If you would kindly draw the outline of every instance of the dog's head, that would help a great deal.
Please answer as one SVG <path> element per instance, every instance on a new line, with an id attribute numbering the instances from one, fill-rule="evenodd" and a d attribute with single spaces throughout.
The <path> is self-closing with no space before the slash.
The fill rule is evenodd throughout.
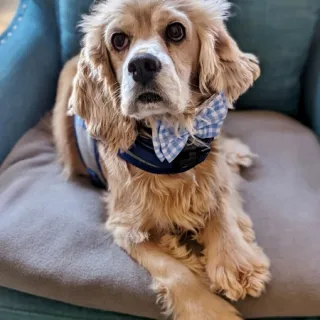
<path id="1" fill-rule="evenodd" d="M 110 117 L 117 121 L 125 121 L 127 125 L 139 120 L 155 116 L 176 116 L 194 114 L 199 101 L 218 92 L 223 92 L 231 103 L 248 89 L 259 75 L 260 71 L 256 58 L 252 55 L 241 52 L 237 45 L 227 32 L 224 24 L 230 5 L 224 0 L 110 0 L 101 2 L 94 7 L 92 13 L 84 19 L 82 26 L 85 33 L 84 44 L 82 51 L 70 104 L 74 111 L 84 118 L 96 136 L 107 125 Z"/>

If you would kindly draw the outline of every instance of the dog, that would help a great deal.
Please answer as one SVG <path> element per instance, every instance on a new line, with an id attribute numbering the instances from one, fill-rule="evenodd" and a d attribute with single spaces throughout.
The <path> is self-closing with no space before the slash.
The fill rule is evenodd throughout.
<path id="1" fill-rule="evenodd" d="M 249 148 L 236 139 L 218 136 L 228 108 L 253 84 L 260 74 L 259 62 L 254 55 L 242 52 L 226 30 L 225 22 L 229 14 L 230 4 L 225 0 L 110 0 L 97 2 L 81 24 L 84 35 L 81 53 L 68 62 L 61 73 L 53 119 L 53 131 L 59 159 L 68 178 L 80 175 L 92 176 L 79 152 L 79 140 L 86 140 L 75 135 L 75 118 L 83 122 L 81 126 L 89 136 L 89 147 L 95 148 L 99 170 L 94 176 L 96 180 L 104 179 L 108 186 L 104 198 L 108 215 L 106 227 L 118 245 L 149 272 L 153 279 L 153 287 L 166 315 L 182 320 L 208 319 L 231 320 L 241 319 L 239 313 L 217 292 L 234 301 L 250 296 L 259 297 L 270 278 L 268 258 L 256 242 L 251 220 L 244 211 L 236 183 L 239 166 L 251 166 L 253 155 Z M 181 240 L 186 234 L 202 246 L 201 252 L 195 253 Z M 198 116 L 211 117 L 211 111 L 219 115 L 217 124 L 205 124 Z M 182 131 L 185 138 L 183 146 L 176 152 L 174 141 L 180 143 Z M 202 123 L 203 137 L 194 130 L 194 123 Z M 166 133 L 172 147 L 166 149 Z M 205 134 L 215 127 L 215 135 Z M 141 150 L 149 155 L 135 155 Z M 213 110 L 212 104 L 220 107 Z M 142 148 L 137 151 L 131 148 Z"/>

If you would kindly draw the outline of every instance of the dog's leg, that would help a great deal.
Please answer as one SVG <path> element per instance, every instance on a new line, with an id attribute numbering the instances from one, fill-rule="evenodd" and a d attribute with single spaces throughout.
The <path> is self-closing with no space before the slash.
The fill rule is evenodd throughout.
<path id="1" fill-rule="evenodd" d="M 167 316 L 172 315 L 174 320 L 240 320 L 236 310 L 227 302 L 218 296 L 211 293 L 208 289 L 189 268 L 175 258 L 167 254 L 157 245 L 149 241 L 144 241 L 137 243 L 131 242 L 132 236 L 128 238 L 128 234 L 132 234 L 132 230 L 128 230 L 126 227 L 111 225 L 107 223 L 107 227 L 113 234 L 115 242 L 140 264 L 148 270 L 154 280 L 153 287 L 158 296 L 158 300 L 162 305 Z"/>
<path id="2" fill-rule="evenodd" d="M 159 242 L 159 247 L 160 245 L 161 250 L 180 261 L 190 269 L 194 274 L 198 276 L 201 281 L 207 285 L 209 284 L 208 278 L 206 274 L 205 268 L 205 264 L 202 260 L 203 256 L 198 256 L 193 250 L 188 248 L 186 244 L 181 244 L 179 236 L 170 234 L 165 234 L 167 235 L 162 236 Z"/>
<path id="3" fill-rule="evenodd" d="M 241 140 L 234 138 L 228 138 L 224 136 L 222 138 L 222 150 L 225 156 L 228 165 L 231 167 L 232 171 L 239 173 L 241 167 L 248 168 L 252 166 L 255 158 L 257 158 L 257 155 L 253 153 L 248 145 L 244 144 Z"/>
<path id="4" fill-rule="evenodd" d="M 270 279 L 269 266 L 269 260 L 258 245 L 252 241 L 252 236 L 245 237 L 247 228 L 251 222 L 246 220 L 247 215 L 240 215 L 240 221 L 235 200 L 227 197 L 220 202 L 221 203 L 204 230 L 203 239 L 205 248 L 204 252 L 206 259 L 206 267 L 208 275 L 211 281 L 212 289 L 222 293 L 232 300 L 238 300 L 245 297 L 248 294 L 257 298 L 263 292 L 265 285 Z"/>
<path id="5" fill-rule="evenodd" d="M 244 144 L 241 140 L 234 138 L 229 138 L 224 135 L 221 138 L 222 151 L 225 157 L 226 161 L 232 172 L 231 177 L 233 188 L 241 189 L 241 185 L 242 179 L 240 175 L 240 168 L 248 168 L 252 166 L 254 162 L 254 159 L 258 157 L 257 155 L 253 153 L 248 145 Z M 235 192 L 231 200 L 234 202 L 232 206 L 236 208 L 238 224 L 245 238 L 249 242 L 253 242 L 255 239 L 255 234 L 253 228 L 253 224 L 250 217 L 244 212 L 242 204 L 242 200 L 239 193 Z"/>
<path id="6" fill-rule="evenodd" d="M 200 238 L 205 247 L 204 252 L 207 272 L 211 281 L 212 289 L 223 292 L 227 297 L 233 300 L 237 300 L 244 297 L 248 294 L 256 297 L 261 294 L 270 278 L 269 267 L 269 260 L 263 252 L 261 248 L 255 243 L 255 236 L 252 222 L 249 216 L 244 212 L 240 195 L 237 190 L 239 179 L 240 179 L 239 170 L 241 166 L 251 166 L 254 155 L 249 148 L 239 140 L 235 139 L 231 139 L 222 137 L 222 147 L 225 160 L 220 162 L 219 170 L 224 173 L 225 182 L 219 181 L 223 185 L 229 185 L 222 195 L 216 197 L 219 202 L 212 214 L 212 218 L 206 227 Z"/>
<path id="7" fill-rule="evenodd" d="M 244 211 L 243 206 L 243 202 L 241 197 L 239 193 L 235 190 L 230 198 L 231 203 L 232 202 L 231 206 L 234 208 L 238 225 L 242 233 L 244 238 L 248 243 L 252 243 L 254 242 L 256 238 L 255 233 L 253 227 L 253 223 L 251 219 L 248 214 Z"/>

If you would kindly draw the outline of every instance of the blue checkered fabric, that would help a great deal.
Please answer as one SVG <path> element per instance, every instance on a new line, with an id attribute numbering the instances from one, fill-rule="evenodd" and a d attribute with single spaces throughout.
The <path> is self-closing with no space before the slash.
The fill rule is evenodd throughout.
<path id="1" fill-rule="evenodd" d="M 228 104 L 224 94 L 220 93 L 211 97 L 203 103 L 200 107 L 202 110 L 196 117 L 194 121 L 193 132 L 191 133 L 185 129 L 171 127 L 166 123 L 159 121 L 157 123 L 157 129 L 153 134 L 153 143 L 155 152 L 160 161 L 162 162 L 166 160 L 170 163 L 175 159 L 184 148 L 188 140 L 191 135 L 199 139 L 213 138 L 217 137 L 220 133 L 222 125 L 227 115 L 228 109 Z"/>

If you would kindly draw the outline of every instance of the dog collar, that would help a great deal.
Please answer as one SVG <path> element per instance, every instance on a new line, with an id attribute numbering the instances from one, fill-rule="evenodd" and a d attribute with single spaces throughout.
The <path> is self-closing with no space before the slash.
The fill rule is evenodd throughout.
<path id="1" fill-rule="evenodd" d="M 134 144 L 128 151 L 118 153 L 119 157 L 129 163 L 147 172 L 155 174 L 175 174 L 182 173 L 191 169 L 205 160 L 210 151 L 210 145 L 214 138 L 202 139 L 198 139 L 202 142 L 198 145 L 196 145 L 190 141 L 186 145 L 176 158 L 171 163 L 166 160 L 160 161 L 155 151 L 152 138 L 149 138 L 139 135 Z"/>
<path id="2" fill-rule="evenodd" d="M 193 168 L 204 161 L 210 152 L 212 142 L 219 133 L 228 109 L 226 100 L 223 94 L 219 94 L 212 97 L 205 101 L 202 107 L 210 109 L 198 113 L 201 117 L 197 119 L 198 127 L 195 136 L 200 143 L 195 144 L 192 138 L 183 133 L 183 146 L 181 143 L 182 139 L 177 137 L 178 140 L 171 140 L 170 148 L 166 148 L 166 153 L 174 154 L 174 158 L 170 162 L 165 158 L 159 157 L 159 146 L 155 148 L 155 140 L 152 136 L 151 129 L 145 128 L 150 137 L 139 134 L 135 142 L 127 152 L 118 152 L 118 156 L 125 161 L 147 172 L 155 174 L 176 174 L 185 172 Z M 86 129 L 85 121 L 75 114 L 74 119 L 75 136 L 79 153 L 93 184 L 98 187 L 105 188 L 107 183 L 101 168 L 96 140 L 90 136 Z M 171 131 L 165 129 L 158 124 L 158 128 L 161 127 L 164 134 L 162 137 L 162 143 L 168 136 Z M 179 142 L 179 149 L 177 153 L 178 146 L 177 141 Z M 202 124 L 199 124 L 202 120 Z"/>

